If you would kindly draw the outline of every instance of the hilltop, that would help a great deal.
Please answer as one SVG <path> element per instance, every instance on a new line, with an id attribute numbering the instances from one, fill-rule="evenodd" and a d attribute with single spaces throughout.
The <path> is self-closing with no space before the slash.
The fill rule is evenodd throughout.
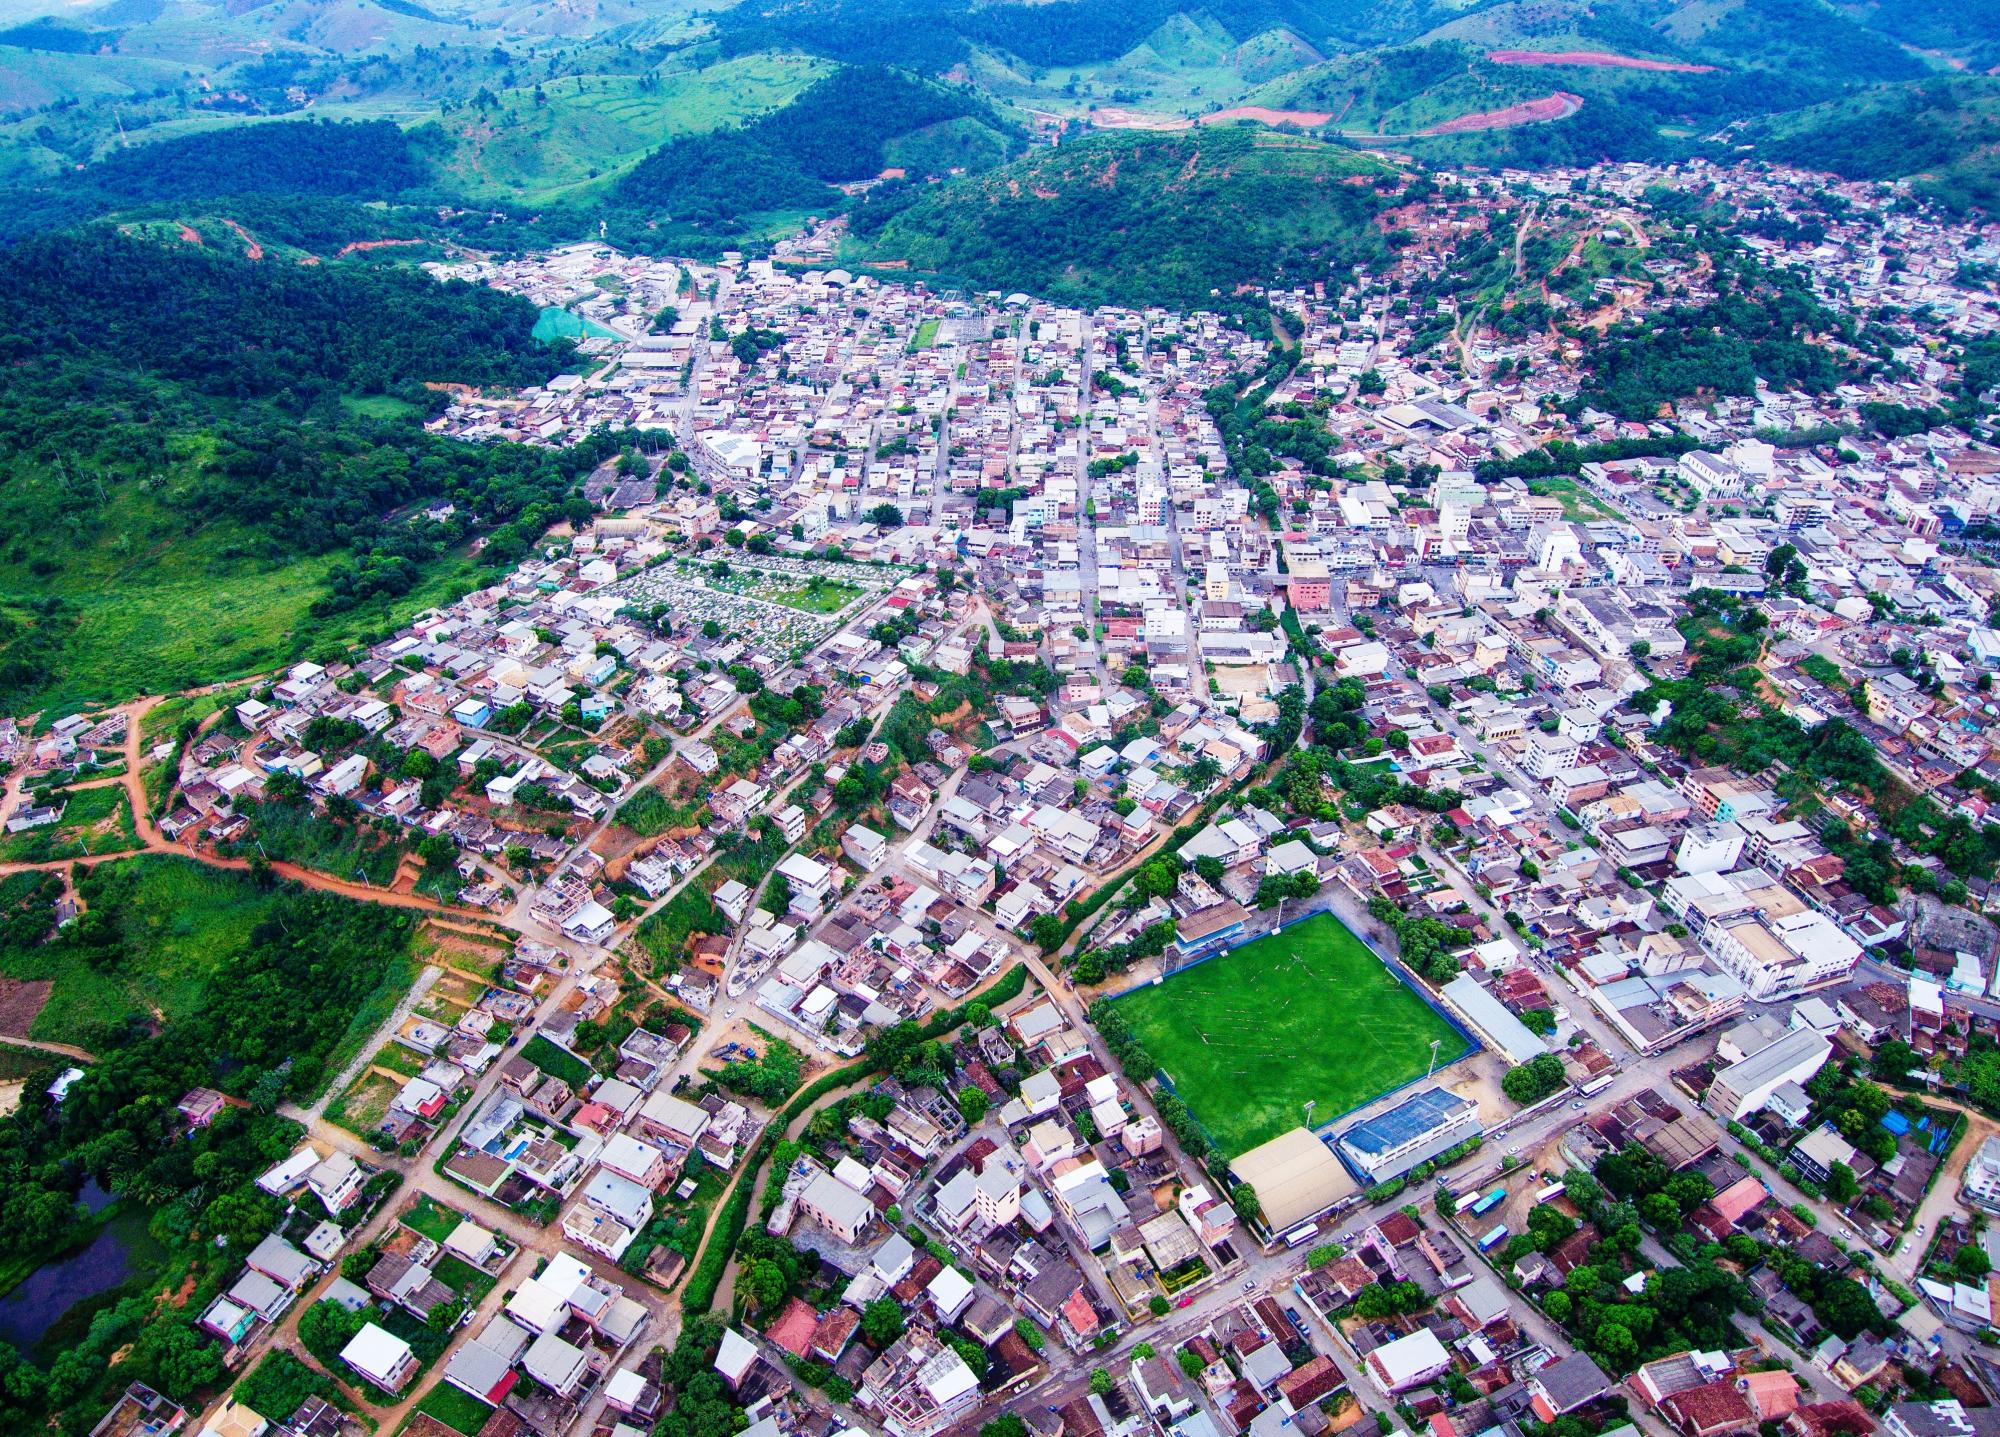
<path id="1" fill-rule="evenodd" d="M 1243 124 L 1182 131 L 1099 135 L 1039 152 L 997 171 L 927 189 L 908 187 L 872 198 L 853 214 L 852 259 L 898 265 L 983 287 L 1024 290 L 1080 302 L 1192 304 L 1285 274 L 1317 276 L 1380 256 L 1386 244 L 1374 221 L 1401 182 L 1385 164 L 1341 147 Z"/>

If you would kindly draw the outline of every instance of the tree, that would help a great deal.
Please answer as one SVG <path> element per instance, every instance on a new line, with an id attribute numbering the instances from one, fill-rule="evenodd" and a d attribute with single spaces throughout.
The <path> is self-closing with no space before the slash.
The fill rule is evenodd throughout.
<path id="1" fill-rule="evenodd" d="M 1838 1203 L 1844 1205 L 1852 1201 L 1859 1194 L 1859 1182 L 1853 1169 L 1843 1162 L 1835 1162 L 1830 1166 L 1827 1187 L 1828 1196 Z"/>
<path id="2" fill-rule="evenodd" d="M 1247 1224 L 1257 1222 L 1262 1216 L 1261 1204 L 1253 1187 L 1247 1183 L 1238 1183 L 1230 1192 L 1231 1202 L 1239 1219 Z"/>
<path id="3" fill-rule="evenodd" d="M 905 1315 L 899 1303 L 893 1297 L 881 1297 L 871 1301 L 864 1306 L 861 1317 L 861 1328 L 864 1338 L 878 1350 L 885 1349 L 903 1335 L 906 1328 Z"/>
<path id="4" fill-rule="evenodd" d="M 1115 1381 L 1110 1372 L 1103 1368 L 1092 1368 L 1089 1379 L 1089 1389 L 1092 1394 L 1100 1397 L 1108 1395 L 1114 1389 Z"/>
<path id="5" fill-rule="evenodd" d="M 957 1103 L 962 1116 L 969 1127 L 978 1125 L 987 1115 L 990 1109 L 990 1099 L 984 1091 L 975 1085 L 966 1085 L 957 1096 Z"/>
<path id="6" fill-rule="evenodd" d="M 870 523 L 886 528 L 900 527 L 904 522 L 904 515 L 900 508 L 892 503 L 885 502 L 875 506 L 867 511 L 865 516 Z"/>
<path id="7" fill-rule="evenodd" d="M 1527 1063 L 1514 1067 L 1502 1077 L 1502 1090 L 1509 1099 L 1524 1107 L 1542 1100 L 1560 1089 L 1566 1081 L 1561 1059 L 1553 1053 L 1544 1053 Z"/>
<path id="8" fill-rule="evenodd" d="M 1205 1365 L 1201 1357 L 1186 1347 L 1178 1351 L 1176 1358 L 1178 1365 L 1186 1376 L 1192 1379 L 1197 1377 L 1203 1372 Z"/>
<path id="9" fill-rule="evenodd" d="M 979 1429 L 979 1437 L 1029 1437 L 1029 1432 L 1024 1419 L 1017 1414 L 1009 1412 L 985 1424 Z"/>
<path id="10" fill-rule="evenodd" d="M 417 846 L 417 852 L 428 871 L 434 874 L 441 873 L 451 868 L 457 859 L 457 846 L 450 837 L 442 833 L 427 835 Z"/>

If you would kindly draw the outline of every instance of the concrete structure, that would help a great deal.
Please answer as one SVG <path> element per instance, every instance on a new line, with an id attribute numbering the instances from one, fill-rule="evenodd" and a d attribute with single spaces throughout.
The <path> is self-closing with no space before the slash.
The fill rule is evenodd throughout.
<path id="1" fill-rule="evenodd" d="M 1833 1047 L 1825 1037 L 1810 1029 L 1794 1030 L 1718 1072 L 1704 1101 L 1721 1118 L 1738 1121 L 1762 1108 L 1779 1089 L 1788 1083 L 1804 1084 L 1828 1059 Z"/>
<path id="2" fill-rule="evenodd" d="M 1385 1182 L 1460 1143 L 1481 1129 L 1476 1103 L 1436 1087 L 1422 1088 L 1384 1113 L 1356 1124 L 1339 1137 L 1339 1155 L 1371 1186 Z"/>

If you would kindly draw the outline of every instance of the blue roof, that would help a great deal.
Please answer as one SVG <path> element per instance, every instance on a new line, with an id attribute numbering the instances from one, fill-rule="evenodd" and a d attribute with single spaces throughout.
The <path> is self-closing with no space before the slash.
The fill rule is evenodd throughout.
<path id="1" fill-rule="evenodd" d="M 1900 1136 L 1911 1130 L 1909 1120 L 1899 1112 L 1891 1110 L 1880 1120 L 1883 1127 L 1893 1134 Z"/>
<path id="2" fill-rule="evenodd" d="M 1471 1100 L 1434 1087 L 1422 1090 L 1385 1112 L 1356 1125 L 1341 1136 L 1341 1142 L 1358 1152 L 1370 1154 L 1388 1152 L 1445 1124 L 1474 1106 Z"/>

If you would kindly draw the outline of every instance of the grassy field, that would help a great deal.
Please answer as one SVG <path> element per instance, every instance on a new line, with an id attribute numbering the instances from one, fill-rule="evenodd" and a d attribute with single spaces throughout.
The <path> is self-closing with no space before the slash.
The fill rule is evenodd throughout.
<path id="1" fill-rule="evenodd" d="M 1572 479 L 1565 476 L 1530 480 L 1528 486 L 1531 493 L 1539 497 L 1554 497 L 1561 503 L 1565 519 L 1574 522 L 1590 522 L 1600 520 L 1617 520 L 1623 516 L 1592 492 L 1584 489 Z"/>
<path id="2" fill-rule="evenodd" d="M 480 567 L 458 554 L 429 565 L 416 588 L 391 603 L 374 603 L 321 622 L 308 612 L 344 553 L 272 558 L 265 538 L 226 523 L 211 523 L 190 534 L 184 515 L 134 483 L 120 486 L 82 522 L 65 513 L 51 475 L 16 473 L 0 501 L 0 521 L 25 538 L 0 553 L 0 616 L 27 629 L 54 629 L 61 657 L 45 687 L 16 697 L 55 716 L 145 693 L 165 693 L 269 670 L 319 643 L 341 641 L 388 618 L 449 602 L 478 586 Z M 181 484 L 193 481 L 195 455 L 171 476 Z"/>
<path id="3" fill-rule="evenodd" d="M 453 145 L 442 165 L 447 175 L 475 194 L 500 195 L 540 201 L 608 180 L 668 139 L 738 124 L 788 103 L 830 68 L 824 61 L 803 56 L 756 53 L 736 57 L 698 72 L 574 76 L 497 93 L 498 105 L 490 111 L 455 114 L 444 122 Z"/>
<path id="4" fill-rule="evenodd" d="M 47 1004 L 36 1017 L 29 1036 L 46 1040 L 88 1043 L 94 1030 L 139 1009 L 172 1018 L 194 1008 L 217 961 L 240 948 L 275 900 L 243 874 L 205 867 L 186 859 L 142 855 L 95 871 L 85 893 L 93 908 L 113 906 L 104 893 L 89 891 L 100 884 L 116 892 L 115 906 L 130 960 L 116 971 L 102 971 L 83 963 L 59 963 L 50 948 L 35 949 L 10 959 L 6 977 L 54 981 Z"/>
<path id="5" fill-rule="evenodd" d="M 1440 1038 L 1440 1065 L 1461 1055 L 1467 1044 L 1450 1024 L 1392 974 L 1355 935 L 1331 915 L 1320 914 L 1119 1000 L 1120 1010 L 1223 1152 L 1233 1157 L 1302 1123 L 1304 1102 L 1315 1101 L 1314 1123 L 1322 1124 L 1424 1073 L 1431 1060 L 1430 1042 Z"/>
<path id="6" fill-rule="evenodd" d="M 415 1412 L 428 1415 L 455 1431 L 475 1437 L 494 1410 L 491 1406 L 456 1387 L 440 1381 L 416 1405 Z"/>

